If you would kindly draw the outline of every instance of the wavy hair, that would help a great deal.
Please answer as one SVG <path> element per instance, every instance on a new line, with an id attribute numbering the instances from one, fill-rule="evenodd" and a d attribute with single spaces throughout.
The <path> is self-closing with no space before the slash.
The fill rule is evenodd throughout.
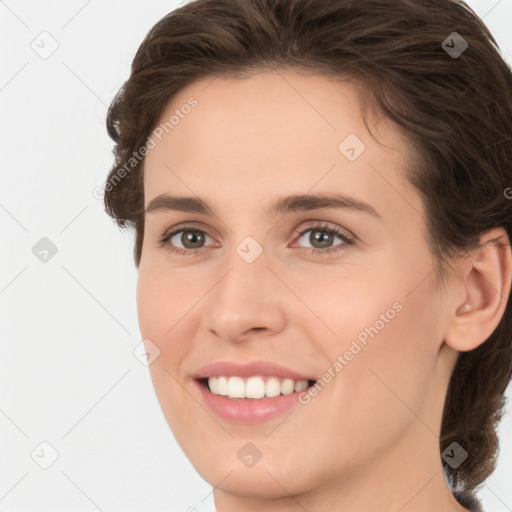
<path id="1" fill-rule="evenodd" d="M 495 227 L 504 227 L 512 240 L 512 202 L 504 192 L 512 186 L 512 74 L 493 36 L 480 18 L 461 0 L 195 0 L 169 13 L 150 30 L 134 57 L 130 75 L 110 105 L 107 118 L 108 133 L 114 141 L 115 162 L 106 181 L 104 201 L 107 213 L 121 226 L 135 227 L 136 236 L 134 250 L 135 266 L 139 266 L 144 235 L 143 158 L 138 157 L 166 106 L 179 91 L 198 79 L 210 76 L 244 77 L 269 68 L 286 69 L 353 81 L 360 91 L 361 109 L 366 126 L 369 109 L 390 119 L 407 138 L 417 157 L 409 165 L 407 178 L 419 192 L 426 207 L 427 239 L 436 264 L 436 275 L 442 277 L 445 264 L 462 251 L 478 246 L 481 233 Z M 505 407 L 504 394 L 512 375 L 512 294 L 500 323 L 490 337 L 475 350 L 459 353 L 445 400 L 439 444 L 440 454 L 455 440 L 469 453 L 468 459 L 458 467 L 443 466 L 451 485 L 475 490 L 494 470 L 499 446 L 496 429 Z"/>

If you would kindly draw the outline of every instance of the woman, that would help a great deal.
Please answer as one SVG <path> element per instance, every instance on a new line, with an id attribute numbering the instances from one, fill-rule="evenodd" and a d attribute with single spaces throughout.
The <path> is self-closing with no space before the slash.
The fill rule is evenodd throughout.
<path id="1" fill-rule="evenodd" d="M 110 106 L 107 123 L 117 158 L 105 185 L 105 210 L 122 226 L 134 226 L 138 316 L 157 397 L 173 434 L 200 475 L 213 486 L 216 511 L 481 511 L 474 491 L 493 472 L 498 445 L 496 431 L 511 373 L 512 200 L 512 75 L 486 26 L 462 1 L 442 0 L 196 0 L 168 14 L 150 30 L 134 58 L 131 75 Z"/>

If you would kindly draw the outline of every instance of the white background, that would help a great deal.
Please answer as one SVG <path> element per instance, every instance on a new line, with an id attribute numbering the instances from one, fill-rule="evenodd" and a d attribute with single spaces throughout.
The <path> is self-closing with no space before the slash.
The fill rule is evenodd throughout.
<path id="1" fill-rule="evenodd" d="M 211 487 L 199 477 L 174 440 L 156 400 L 148 370 L 132 353 L 141 340 L 138 328 L 135 295 L 137 273 L 132 259 L 133 234 L 119 229 L 103 210 L 103 201 L 94 197 L 92 190 L 103 185 L 113 160 L 111 152 L 113 145 L 105 130 L 106 109 L 115 93 L 129 75 L 131 61 L 145 34 L 159 19 L 178 5 L 178 1 L 155 0 L 140 2 L 69 0 L 38 1 L 0 0 L 0 124 L 1 156 L 0 221 L 0 305 L 2 333 L 0 367 L 0 508 L 1 512 L 117 511 L 214 511 Z M 511 402 L 500 428 L 501 446 L 499 465 L 479 494 L 486 512 L 512 511 L 512 421 Z M 508 61 L 512 65 L 512 0 L 473 0 L 468 2 L 491 29 Z M 40 262 L 31 249 L 42 237 L 48 237 L 59 250 L 47 263 Z M 30 46 L 45 37 L 45 48 L 52 48 L 50 36 L 40 36 L 46 30 L 58 44 L 56 52 L 44 60 Z M 50 461 L 51 449 L 39 444 L 46 440 L 60 455 L 47 470 L 35 463 Z"/>

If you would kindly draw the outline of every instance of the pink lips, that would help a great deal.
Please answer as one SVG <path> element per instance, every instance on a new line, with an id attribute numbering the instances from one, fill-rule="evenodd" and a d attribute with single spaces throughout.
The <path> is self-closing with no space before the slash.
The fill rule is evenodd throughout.
<path id="1" fill-rule="evenodd" d="M 276 397 L 257 399 L 234 399 L 224 396 L 211 393 L 201 380 L 214 376 L 239 376 L 243 378 L 254 376 L 272 376 L 296 380 L 318 380 L 310 375 L 304 375 L 280 365 L 267 361 L 255 361 L 244 364 L 218 361 L 200 368 L 194 376 L 196 385 L 204 403 L 218 418 L 231 422 L 245 424 L 253 424 L 265 421 L 282 414 L 298 404 L 298 397 L 300 392 L 295 392 L 288 395 L 280 395 Z"/>

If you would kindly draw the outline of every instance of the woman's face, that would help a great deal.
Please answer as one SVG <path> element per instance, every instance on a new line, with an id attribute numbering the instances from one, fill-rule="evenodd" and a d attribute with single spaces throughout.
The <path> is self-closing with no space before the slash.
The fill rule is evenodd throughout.
<path id="1" fill-rule="evenodd" d="M 427 483 L 421 476 L 440 469 L 438 437 L 444 396 L 456 353 L 443 343 L 445 320 L 443 309 L 448 292 L 435 292 L 432 254 L 427 249 L 424 204 L 404 176 L 410 158 L 409 147 L 390 124 L 381 119 L 376 134 L 385 147 L 374 140 L 364 126 L 355 89 L 350 83 L 335 83 L 322 77 L 266 72 L 243 80 L 209 77 L 182 90 L 161 116 L 162 126 L 154 132 L 145 164 L 144 190 L 147 213 L 137 292 L 139 324 L 150 358 L 150 372 L 159 402 L 175 437 L 199 473 L 220 492 L 251 496 L 280 497 L 326 488 L 361 477 L 374 483 L 392 474 L 394 479 L 418 474 L 418 488 Z M 211 393 L 199 377 L 223 377 L 210 381 L 214 391 L 233 396 Z M 153 200 L 165 194 L 188 201 Z M 312 389 L 302 390 L 303 381 L 318 381 Z M 241 398 L 248 387 L 250 396 L 271 395 L 264 398 Z M 174 231 L 164 244 L 159 241 Z M 304 195 L 303 200 L 285 198 Z"/>

